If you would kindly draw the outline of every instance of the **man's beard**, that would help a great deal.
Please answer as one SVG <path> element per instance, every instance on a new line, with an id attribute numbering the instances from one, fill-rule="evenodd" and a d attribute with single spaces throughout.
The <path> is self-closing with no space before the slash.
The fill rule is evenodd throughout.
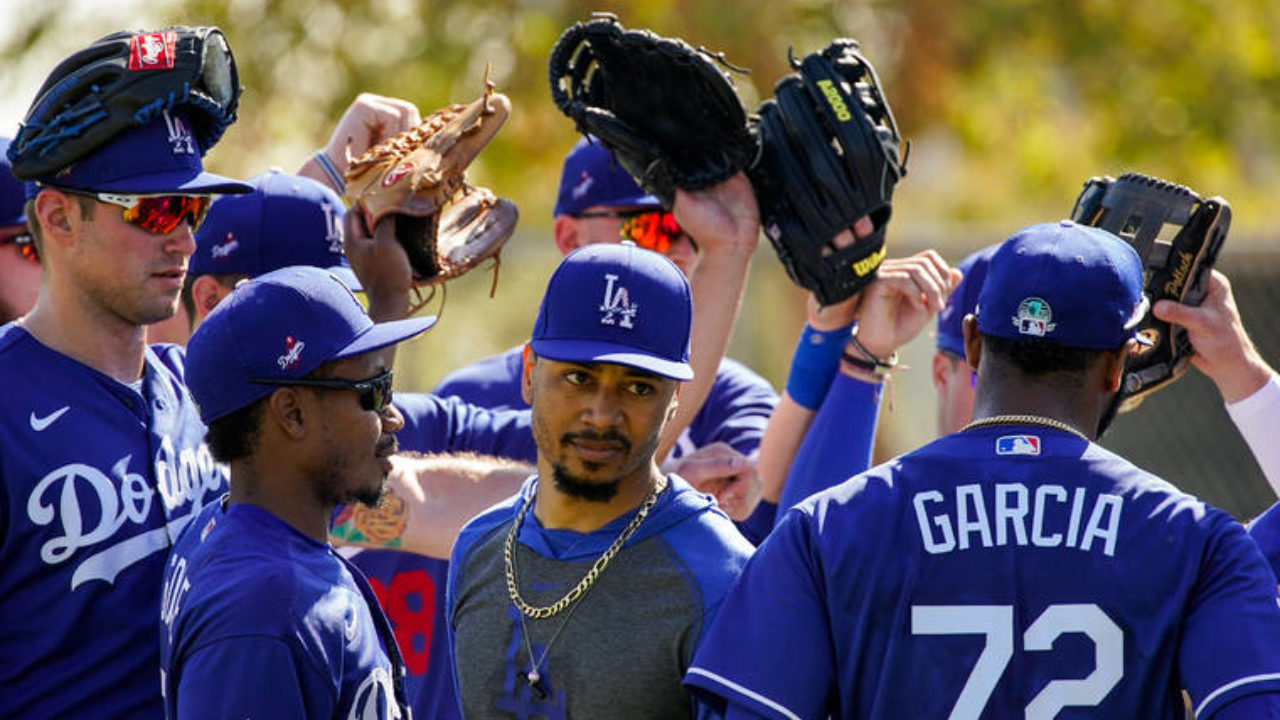
<path id="1" fill-rule="evenodd" d="M 610 481 L 592 482 L 573 476 L 562 464 L 557 463 L 552 466 L 555 486 L 563 493 L 569 496 L 591 502 L 607 503 L 617 494 L 622 478 L 618 477 Z"/>

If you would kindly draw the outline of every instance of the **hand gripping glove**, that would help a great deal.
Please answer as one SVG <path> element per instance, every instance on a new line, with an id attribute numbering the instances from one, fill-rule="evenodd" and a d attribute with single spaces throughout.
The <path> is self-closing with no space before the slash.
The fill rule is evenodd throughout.
<path id="1" fill-rule="evenodd" d="M 828 305 L 847 299 L 871 282 L 885 254 L 885 230 L 891 214 L 891 199 L 894 186 L 906 173 L 906 158 L 899 155 L 900 133 L 871 64 L 860 54 L 857 41 L 838 38 L 822 51 L 810 54 L 801 61 L 789 58 L 796 72 L 777 82 L 774 98 L 763 102 L 754 125 L 762 149 L 758 160 L 747 172 L 758 200 L 763 228 L 793 282 L 813 292 L 821 304 Z M 838 250 L 832 242 L 836 235 L 867 215 L 875 228 L 870 235 Z"/>
<path id="2" fill-rule="evenodd" d="M 396 237 L 408 255 L 417 285 L 433 285 L 460 275 L 498 253 L 513 233 L 519 214 L 514 203 L 465 182 L 465 170 L 494 137 L 510 113 L 510 102 L 504 95 L 493 92 L 493 85 L 486 80 L 486 94 L 468 105 L 451 105 L 435 112 L 414 128 L 381 142 L 351 162 L 346 173 L 346 199 L 361 212 L 370 230 L 386 215 L 395 215 Z"/>
<path id="3" fill-rule="evenodd" d="M 1146 268 L 1144 292 L 1151 304 L 1163 299 L 1199 306 L 1207 292 L 1210 273 L 1230 227 L 1231 211 L 1227 202 L 1219 196 L 1203 200 L 1191 189 L 1145 175 L 1130 173 L 1116 179 L 1106 177 L 1087 180 L 1071 214 L 1073 221 L 1111 231 L 1136 249 Z M 1133 409 L 1150 393 L 1174 381 L 1185 372 L 1193 351 L 1185 329 L 1160 320 L 1149 312 L 1138 328 L 1138 334 L 1150 343 L 1128 359 L 1121 391 L 1121 412 Z"/>
<path id="4" fill-rule="evenodd" d="M 8 151 L 14 176 L 28 181 L 48 177 L 80 160 L 125 129 L 153 121 L 164 111 L 182 108 L 188 113 L 201 155 L 207 152 L 235 120 L 241 89 L 232 51 L 218 28 L 176 26 L 153 32 L 119 32 L 108 35 L 62 61 L 45 80 Z"/>
<path id="5" fill-rule="evenodd" d="M 757 155 L 757 145 L 749 130 L 746 113 L 723 66 L 730 67 L 720 56 L 677 39 L 661 37 L 647 30 L 626 30 L 612 15 L 598 14 L 593 20 L 572 26 L 560 36 L 550 55 L 549 72 L 552 98 L 563 113 L 574 121 L 580 132 L 598 138 L 647 192 L 656 196 L 669 209 L 673 207 L 676 187 L 696 191 L 719 183 L 745 168 Z"/>

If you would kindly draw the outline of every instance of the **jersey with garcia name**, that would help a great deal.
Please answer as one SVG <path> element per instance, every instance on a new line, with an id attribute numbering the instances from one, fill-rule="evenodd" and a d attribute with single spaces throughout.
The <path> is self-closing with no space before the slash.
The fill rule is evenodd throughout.
<path id="1" fill-rule="evenodd" d="M 156 626 L 164 564 L 173 541 L 192 516 L 227 490 L 226 476 L 203 444 L 205 430 L 183 382 L 183 353 L 174 346 L 154 346 L 146 350 L 144 372 L 139 388 L 119 382 L 41 344 L 22 328 L 12 324 L 0 328 L 0 381 L 5 398 L 0 411 L 0 581 L 0 718 L 156 718 L 162 714 L 156 671 L 159 660 Z"/>
<path id="2" fill-rule="evenodd" d="M 748 564 L 693 663 L 686 684 L 763 718 L 947 717 L 952 718 L 1183 718 L 1180 688 L 1188 690 L 1198 717 L 1206 718 L 1237 698 L 1280 690 L 1280 614 L 1269 569 L 1241 525 L 1228 516 L 1084 439 L 1046 428 L 1002 426 L 950 435 L 808 499 L 792 510 Z"/>

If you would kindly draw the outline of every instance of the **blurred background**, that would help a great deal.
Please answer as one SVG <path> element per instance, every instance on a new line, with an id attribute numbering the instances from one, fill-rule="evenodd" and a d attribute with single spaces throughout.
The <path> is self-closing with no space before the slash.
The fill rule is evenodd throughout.
<path id="1" fill-rule="evenodd" d="M 616 13 L 627 27 L 643 27 L 715 50 L 752 72 L 735 78 L 743 103 L 754 109 L 787 70 L 788 48 L 803 56 L 839 36 L 855 37 L 876 67 L 904 136 L 912 141 L 908 178 L 896 190 L 888 251 L 896 257 L 934 246 L 952 263 L 1028 224 L 1066 216 L 1085 179 L 1137 170 L 1228 199 L 1235 219 L 1219 265 L 1231 276 L 1245 323 L 1273 367 L 1280 357 L 1280 255 L 1275 241 L 1280 232 L 1280 16 L 1274 0 L 1076 0 L 1061 3 L 1024 0 L 836 0 L 648 0 L 583 2 L 576 0 L 114 0 L 0 0 L 6 22 L 0 29 L 0 134 L 12 136 L 45 75 L 63 57 L 108 32 L 176 24 L 220 26 L 232 44 L 245 90 L 238 120 L 205 162 L 215 172 L 246 178 L 275 165 L 293 171 L 326 140 L 345 107 L 361 91 L 407 98 L 426 114 L 449 103 L 472 101 L 482 90 L 486 64 L 515 107 L 506 126 L 469 172 L 471 180 L 517 202 L 521 226 L 503 254 L 496 295 L 489 298 L 492 276 L 480 271 L 455 282 L 430 307 L 443 318 L 437 328 L 402 351 L 397 387 L 428 391 L 449 370 L 527 339 L 544 284 L 559 257 L 549 231 L 561 160 L 578 135 L 550 100 L 546 70 L 549 50 L 564 28 L 598 10 Z M 1255 515 L 1275 499 L 1229 420 L 1213 385 L 1194 371 L 1118 420 L 1103 444 L 1243 519 Z M 763 238 L 730 352 L 780 387 L 803 319 L 803 294 L 791 285 Z M 896 374 L 882 414 L 877 453 L 883 459 L 932 439 L 935 405 L 928 367 L 934 341 L 928 332 L 902 353 L 909 368 Z"/>

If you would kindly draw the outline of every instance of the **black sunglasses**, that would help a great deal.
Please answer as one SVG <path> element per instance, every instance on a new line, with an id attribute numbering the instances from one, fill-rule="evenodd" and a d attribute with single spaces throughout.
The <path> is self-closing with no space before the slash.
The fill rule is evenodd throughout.
<path id="1" fill-rule="evenodd" d="M 382 412 L 392 401 L 392 371 L 388 370 L 372 378 L 357 381 L 336 378 L 283 380 L 273 379 L 253 379 L 254 383 L 281 387 L 296 386 L 335 390 L 350 390 L 358 392 L 361 406 L 366 411 Z"/>

